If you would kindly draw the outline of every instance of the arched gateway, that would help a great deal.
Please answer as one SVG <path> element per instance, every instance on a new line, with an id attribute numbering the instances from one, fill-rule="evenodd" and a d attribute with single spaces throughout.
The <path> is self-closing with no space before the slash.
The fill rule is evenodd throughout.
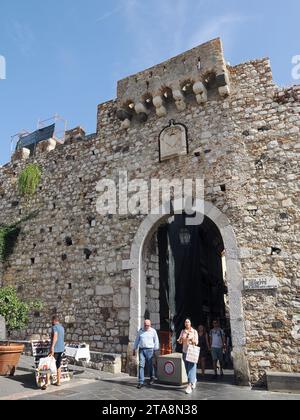
<path id="1" fill-rule="evenodd" d="M 224 245 L 227 271 L 230 319 L 232 335 L 234 368 L 237 381 L 239 385 L 249 385 L 250 379 L 248 364 L 245 355 L 246 334 L 245 329 L 242 302 L 243 281 L 239 256 L 239 252 L 234 231 L 227 216 L 222 213 L 214 206 L 210 203 L 206 202 L 197 202 L 197 208 L 203 208 L 204 216 L 212 221 L 220 231 Z M 146 294 L 146 275 L 143 262 L 144 255 L 144 251 L 153 234 L 158 228 L 162 224 L 170 218 L 170 215 L 163 215 L 163 212 L 158 210 L 144 220 L 135 236 L 132 246 L 130 263 L 132 271 L 131 278 L 130 312 L 129 347 L 129 359 L 137 331 L 141 327 L 143 323 L 146 306 L 145 298 Z M 133 364 L 136 362 L 131 359 Z"/>

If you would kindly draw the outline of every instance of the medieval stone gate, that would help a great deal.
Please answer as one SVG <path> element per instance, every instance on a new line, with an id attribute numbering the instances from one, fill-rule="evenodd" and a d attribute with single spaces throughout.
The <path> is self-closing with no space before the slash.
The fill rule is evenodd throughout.
<path id="1" fill-rule="evenodd" d="M 214 222 L 219 229 L 224 241 L 226 256 L 229 292 L 230 318 L 232 332 L 233 352 L 234 369 L 238 383 L 248 385 L 250 381 L 249 369 L 245 353 L 246 336 L 243 311 L 242 300 L 243 280 L 239 256 L 239 252 L 234 231 L 227 217 L 223 214 L 215 207 L 210 203 L 205 202 L 197 204 L 204 208 L 204 214 Z M 149 239 L 158 226 L 170 217 L 170 215 L 149 215 L 141 225 L 134 239 L 131 251 L 130 265 L 132 269 L 131 280 L 130 311 L 129 348 L 129 352 L 131 352 L 137 331 L 142 327 L 146 307 L 145 303 L 146 289 L 146 278 L 143 259 L 145 248 Z M 162 213 L 162 209 L 158 210 L 153 213 Z"/>

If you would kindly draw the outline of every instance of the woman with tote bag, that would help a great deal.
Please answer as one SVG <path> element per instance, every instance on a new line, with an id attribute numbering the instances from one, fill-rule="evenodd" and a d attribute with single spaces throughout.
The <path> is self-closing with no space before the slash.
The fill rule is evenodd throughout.
<path id="1" fill-rule="evenodd" d="M 182 331 L 178 341 L 179 344 L 183 345 L 183 360 L 184 360 L 188 378 L 188 386 L 186 390 L 186 394 L 191 394 L 196 387 L 197 379 L 197 366 L 199 358 L 199 354 L 200 350 L 199 347 L 195 347 L 198 345 L 198 334 L 196 330 L 192 328 L 191 320 L 186 318 L 185 325 L 185 329 Z"/>

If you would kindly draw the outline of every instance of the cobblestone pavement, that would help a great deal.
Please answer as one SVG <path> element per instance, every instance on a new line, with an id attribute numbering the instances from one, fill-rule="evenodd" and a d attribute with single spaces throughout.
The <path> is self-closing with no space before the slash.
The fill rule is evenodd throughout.
<path id="1" fill-rule="evenodd" d="M 37 390 L 32 369 L 32 358 L 22 358 L 21 364 L 14 378 L 6 378 L 0 377 L 0 400 L 92 400 L 111 401 L 136 401 L 140 400 L 155 401 L 231 400 L 300 400 L 300 395 L 273 393 L 262 391 L 251 390 L 248 388 L 233 386 L 233 378 L 229 371 L 223 380 L 214 380 L 212 375 L 208 375 L 205 380 L 198 383 L 197 390 L 190 396 L 185 394 L 184 389 L 165 387 L 156 385 L 152 387 L 145 386 L 141 391 L 136 388 L 136 379 L 123 374 L 116 376 L 86 369 L 75 368 L 73 380 L 59 388 L 52 386 L 46 391 Z"/>

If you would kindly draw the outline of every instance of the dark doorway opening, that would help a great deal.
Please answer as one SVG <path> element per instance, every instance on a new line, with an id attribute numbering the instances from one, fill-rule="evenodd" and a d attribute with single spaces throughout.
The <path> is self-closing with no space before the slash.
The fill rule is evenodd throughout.
<path id="1" fill-rule="evenodd" d="M 213 320 L 218 319 L 229 340 L 231 336 L 229 311 L 227 303 L 228 290 L 226 283 L 226 271 L 224 253 L 224 243 L 219 229 L 209 218 L 205 217 L 201 225 L 193 226 L 187 226 L 185 215 L 175 215 L 168 223 L 161 225 L 158 230 L 159 269 L 160 285 L 160 323 L 162 341 L 169 339 L 169 347 L 168 351 L 173 352 L 182 350 L 177 344 L 177 340 L 183 327 L 186 318 L 190 318 L 195 329 L 202 324 L 209 333 Z"/>

